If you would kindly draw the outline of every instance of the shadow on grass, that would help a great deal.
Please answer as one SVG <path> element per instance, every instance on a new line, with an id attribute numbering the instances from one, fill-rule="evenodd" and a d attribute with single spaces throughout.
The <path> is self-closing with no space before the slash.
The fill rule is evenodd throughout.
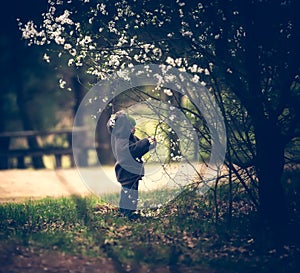
<path id="1" fill-rule="evenodd" d="M 124 268 L 122 263 L 119 258 L 116 254 L 113 249 L 109 244 L 105 244 L 105 237 L 101 232 L 97 232 L 99 227 L 95 225 L 95 221 L 91 217 L 91 208 L 90 203 L 89 203 L 87 198 L 82 198 L 78 196 L 75 195 L 71 197 L 71 198 L 75 204 L 76 208 L 77 216 L 77 218 L 82 220 L 83 224 L 87 229 L 88 233 L 92 234 L 93 240 L 93 241 L 101 243 L 101 247 L 104 252 L 107 256 L 109 258 L 110 258 L 113 264 L 116 271 L 117 272 L 124 273 L 129 272 L 124 269 Z"/>

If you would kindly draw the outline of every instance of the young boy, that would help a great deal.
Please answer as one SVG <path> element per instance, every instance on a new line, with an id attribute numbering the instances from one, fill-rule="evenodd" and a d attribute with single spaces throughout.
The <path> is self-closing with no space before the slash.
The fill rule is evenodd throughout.
<path id="1" fill-rule="evenodd" d="M 156 142 L 154 138 L 145 138 L 140 140 L 134 135 L 135 131 L 135 120 L 131 117 L 127 116 L 122 110 L 111 116 L 111 117 L 107 123 L 107 127 L 112 137 L 111 140 L 113 152 L 116 160 L 115 167 L 115 172 L 118 182 L 122 185 L 119 207 L 119 211 L 126 215 L 130 218 L 134 217 L 137 208 L 139 180 L 141 180 L 144 175 L 144 169 L 142 157 L 145 154 L 151 149 L 155 148 Z"/>

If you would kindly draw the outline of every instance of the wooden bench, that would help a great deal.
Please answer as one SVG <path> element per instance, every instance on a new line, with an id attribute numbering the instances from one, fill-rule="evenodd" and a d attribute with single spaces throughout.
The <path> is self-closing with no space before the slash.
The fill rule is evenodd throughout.
<path id="1" fill-rule="evenodd" d="M 8 132 L 0 133 L 0 158 L 1 164 L 0 168 L 5 169 L 13 167 L 20 168 L 26 168 L 25 157 L 41 157 L 45 155 L 53 155 L 55 159 L 55 168 L 62 168 L 62 156 L 68 156 L 70 160 L 71 167 L 74 166 L 73 152 L 72 147 L 72 133 L 82 134 L 83 139 L 84 135 L 88 130 L 84 127 L 76 127 L 78 128 L 66 129 L 55 130 L 39 131 L 22 131 Z M 60 136 L 64 137 L 67 145 L 62 146 L 52 145 L 47 144 L 46 146 L 42 147 L 14 148 L 10 148 L 10 145 L 13 139 L 18 139 L 23 138 L 28 142 L 29 138 L 47 137 L 52 136 Z M 10 166 L 10 159 L 17 159 L 17 163 L 16 166 Z M 85 153 L 88 151 L 83 151 L 81 152 Z"/>

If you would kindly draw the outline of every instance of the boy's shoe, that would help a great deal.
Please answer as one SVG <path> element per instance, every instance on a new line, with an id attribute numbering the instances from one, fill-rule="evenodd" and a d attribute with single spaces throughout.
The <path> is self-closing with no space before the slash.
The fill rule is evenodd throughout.
<path id="1" fill-rule="evenodd" d="M 118 211 L 122 216 L 126 216 L 128 219 L 132 220 L 136 220 L 140 218 L 142 216 L 135 210 L 131 210 L 127 209 L 119 208 Z"/>
<path id="2" fill-rule="evenodd" d="M 128 219 L 131 220 L 136 220 L 141 218 L 141 216 L 138 212 L 134 211 L 131 211 L 128 215 Z"/>

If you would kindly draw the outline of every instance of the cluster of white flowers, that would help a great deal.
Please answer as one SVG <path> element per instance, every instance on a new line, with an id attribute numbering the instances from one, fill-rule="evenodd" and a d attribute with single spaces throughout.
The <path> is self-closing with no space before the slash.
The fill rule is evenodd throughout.
<path id="1" fill-rule="evenodd" d="M 114 21 L 109 21 L 108 24 L 108 31 L 112 33 L 118 34 L 119 32 L 117 28 L 116 27 L 116 22 Z"/>
<path id="2" fill-rule="evenodd" d="M 102 15 L 108 15 L 108 12 L 106 10 L 106 5 L 103 3 L 99 4 L 97 4 L 96 9 L 102 13 Z"/>
<path id="3" fill-rule="evenodd" d="M 19 27 L 22 32 L 22 38 L 26 39 L 29 41 L 29 45 L 34 44 L 41 45 L 45 44 L 46 40 L 46 35 L 44 30 L 37 30 L 37 26 L 32 22 L 34 21 L 29 21 L 24 25 L 23 26 L 21 22 L 19 22 Z"/>
<path id="4" fill-rule="evenodd" d="M 117 44 L 116 45 L 117 48 L 120 48 L 127 44 L 128 44 L 128 38 L 124 33 L 122 34 L 121 35 L 121 36 L 118 40 Z"/>
<path id="5" fill-rule="evenodd" d="M 88 12 L 78 19 L 79 21 L 75 20 L 76 12 L 72 10 L 71 0 L 65 3 L 60 4 L 49 0 L 49 11 L 42 15 L 44 18 L 41 30 L 31 22 L 29 22 L 21 28 L 24 38 L 40 44 L 53 42 L 62 47 L 64 51 L 69 53 L 70 57 L 67 61 L 68 66 L 81 66 L 85 63 L 88 67 L 87 72 L 101 79 L 106 78 L 109 73 L 121 68 L 127 68 L 134 65 L 152 62 L 162 61 L 168 50 L 165 43 L 160 41 L 154 41 L 142 42 L 139 38 L 139 34 L 135 35 L 129 34 L 129 31 L 146 26 L 155 26 L 160 27 L 171 22 L 171 16 L 166 6 L 158 5 L 158 8 L 154 9 L 145 10 L 143 14 L 137 14 L 127 1 L 122 1 L 113 4 L 115 9 L 110 8 L 111 3 L 104 1 L 100 3 L 93 3 L 88 0 L 82 0 L 82 5 L 88 5 Z M 187 58 L 174 58 L 167 56 L 164 62 L 168 65 L 162 67 L 163 74 L 172 67 L 178 68 L 182 71 L 188 71 L 196 75 L 192 79 L 196 82 L 200 82 L 200 78 L 197 74 L 206 73 L 209 71 L 194 64 L 189 65 Z M 191 38 L 193 34 L 190 29 L 189 24 L 181 19 L 181 35 Z M 175 5 L 178 9 L 180 15 L 184 16 L 184 10 L 185 2 L 177 0 Z M 170 31 L 166 35 L 166 39 L 172 39 L 176 33 Z M 46 62 L 50 62 L 50 57 L 45 54 L 44 59 Z M 90 25 L 96 25 L 94 32 L 90 30 Z M 173 96 L 172 92 L 165 91 L 166 95 Z M 163 84 L 158 78 L 158 88 Z M 168 81 L 175 80 L 171 76 Z M 107 38 L 110 33 L 112 38 Z M 61 86 L 65 84 L 60 82 Z M 115 13 L 111 12 L 113 9 Z"/>
<path id="6" fill-rule="evenodd" d="M 82 47 L 84 47 L 88 44 L 92 42 L 92 40 L 91 36 L 88 35 L 83 37 L 77 38 L 77 44 L 81 46 Z"/>
<path id="7" fill-rule="evenodd" d="M 61 24 L 64 25 L 64 24 L 73 25 L 74 23 L 69 17 L 71 13 L 70 11 L 66 10 L 65 10 L 63 14 L 55 19 L 56 22 Z"/>
<path id="8" fill-rule="evenodd" d="M 109 66 L 114 66 L 118 67 L 120 64 L 120 56 L 118 55 L 111 55 L 109 60 L 108 63 Z"/>
<path id="9" fill-rule="evenodd" d="M 184 58 L 179 58 L 173 59 L 172 57 L 168 56 L 165 62 L 170 65 L 174 67 L 181 67 L 182 64 L 184 60 Z"/>
<path id="10" fill-rule="evenodd" d="M 114 114 L 112 114 L 109 120 L 109 127 L 111 127 L 113 129 L 115 127 L 116 121 L 116 115 Z"/>

